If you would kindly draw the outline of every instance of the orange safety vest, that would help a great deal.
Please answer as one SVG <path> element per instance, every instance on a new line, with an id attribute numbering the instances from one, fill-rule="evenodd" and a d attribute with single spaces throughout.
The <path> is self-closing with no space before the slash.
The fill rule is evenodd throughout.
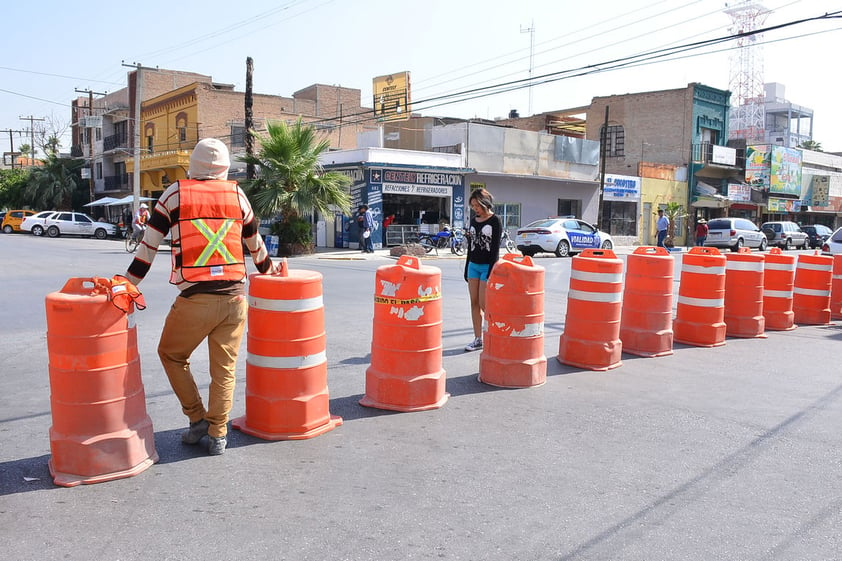
<path id="1" fill-rule="evenodd" d="M 223 280 L 238 281 L 243 279 L 246 275 L 242 237 L 243 216 L 236 182 L 220 180 L 179 180 L 179 226 L 182 276 L 187 282 L 219 281 Z"/>

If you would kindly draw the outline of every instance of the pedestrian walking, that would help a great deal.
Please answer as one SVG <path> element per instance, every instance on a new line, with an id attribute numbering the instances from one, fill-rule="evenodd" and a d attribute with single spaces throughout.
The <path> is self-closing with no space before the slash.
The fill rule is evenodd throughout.
<path id="1" fill-rule="evenodd" d="M 669 225 L 669 221 L 664 214 L 664 212 L 661 208 L 657 210 L 658 217 L 656 225 L 657 231 L 657 247 L 664 247 L 664 241 L 667 235 Z"/>
<path id="2" fill-rule="evenodd" d="M 491 269 L 499 257 L 500 240 L 502 235 L 502 225 L 500 219 L 493 213 L 493 197 L 487 190 L 481 188 L 473 191 L 469 198 L 469 206 L 473 212 L 468 229 L 468 247 L 464 277 L 468 284 L 474 340 L 465 347 L 465 351 L 475 351 L 483 348 L 482 331 L 485 306 L 486 288 Z"/>

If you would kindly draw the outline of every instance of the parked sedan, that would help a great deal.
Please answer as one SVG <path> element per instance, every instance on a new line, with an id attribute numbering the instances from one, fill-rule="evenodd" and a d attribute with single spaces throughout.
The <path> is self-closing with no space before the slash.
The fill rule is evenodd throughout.
<path id="1" fill-rule="evenodd" d="M 86 214 L 75 212 L 56 212 L 45 218 L 43 226 L 38 224 L 39 229 L 43 228 L 47 235 L 51 237 L 56 237 L 63 235 L 94 236 L 98 239 L 104 239 L 109 236 L 117 236 L 118 229 L 116 225 L 109 223 L 96 221 Z M 33 233 L 37 235 L 35 231 L 36 226 L 33 226 Z"/>
<path id="2" fill-rule="evenodd" d="M 613 241 L 610 235 L 581 220 L 573 218 L 547 218 L 533 222 L 522 228 L 517 230 L 517 249 L 527 256 L 533 256 L 540 252 L 551 252 L 560 258 L 590 248 L 613 249 Z"/>
<path id="3" fill-rule="evenodd" d="M 29 232 L 37 236 L 43 235 L 46 231 L 46 219 L 57 212 L 53 210 L 48 210 L 39 212 L 25 218 L 20 225 L 20 230 L 23 232 Z"/>
<path id="4" fill-rule="evenodd" d="M 823 244 L 821 248 L 823 254 L 829 254 L 831 255 L 842 254 L 842 228 L 837 228 Z"/>

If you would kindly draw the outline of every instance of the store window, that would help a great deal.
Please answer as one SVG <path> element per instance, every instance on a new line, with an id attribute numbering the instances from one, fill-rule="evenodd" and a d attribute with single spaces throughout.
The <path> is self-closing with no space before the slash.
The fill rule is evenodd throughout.
<path id="1" fill-rule="evenodd" d="M 637 202 L 615 201 L 608 200 L 603 202 L 603 208 L 602 219 L 599 224 L 600 228 L 612 235 L 621 236 L 637 236 Z"/>

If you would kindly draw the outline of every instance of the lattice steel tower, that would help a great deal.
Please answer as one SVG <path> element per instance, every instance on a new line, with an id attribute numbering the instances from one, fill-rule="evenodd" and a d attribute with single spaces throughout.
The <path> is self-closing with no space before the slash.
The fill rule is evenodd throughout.
<path id="1" fill-rule="evenodd" d="M 729 87 L 732 93 L 732 106 L 730 110 L 729 138 L 744 138 L 748 144 L 764 142 L 765 120 L 764 104 L 765 100 L 763 62 L 759 35 L 752 34 L 737 38 L 737 49 L 732 52 L 730 59 Z M 737 2 L 729 3 L 724 11 L 733 20 L 729 31 L 733 34 L 753 33 L 764 23 L 770 11 L 759 3 L 749 0 L 742 0 Z"/>

